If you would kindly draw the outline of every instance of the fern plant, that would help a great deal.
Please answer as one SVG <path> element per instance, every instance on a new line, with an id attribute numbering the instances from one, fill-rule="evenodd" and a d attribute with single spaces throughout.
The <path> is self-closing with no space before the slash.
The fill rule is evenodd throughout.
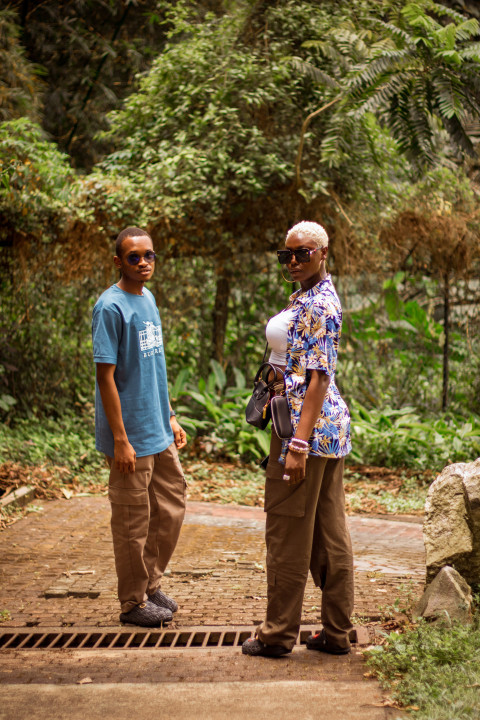
<path id="1" fill-rule="evenodd" d="M 480 115 L 480 25 L 475 18 L 466 19 L 462 14 L 431 0 L 417 0 L 413 2 L 390 3 L 390 16 L 381 18 L 377 7 L 373 7 L 368 17 L 362 19 L 362 28 L 357 27 L 352 18 L 347 18 L 328 32 L 322 40 L 309 39 L 302 45 L 308 59 L 291 58 L 296 70 L 324 87 L 324 103 L 310 118 L 329 108 L 329 118 L 322 138 L 322 157 L 326 164 L 337 167 L 352 156 L 352 150 L 358 156 L 370 146 L 368 114 L 373 114 L 391 130 L 400 150 L 416 166 L 432 165 L 438 157 L 438 135 L 444 130 L 456 150 L 474 156 L 474 148 L 468 133 L 468 121 Z M 308 123 L 302 128 L 301 148 Z"/>

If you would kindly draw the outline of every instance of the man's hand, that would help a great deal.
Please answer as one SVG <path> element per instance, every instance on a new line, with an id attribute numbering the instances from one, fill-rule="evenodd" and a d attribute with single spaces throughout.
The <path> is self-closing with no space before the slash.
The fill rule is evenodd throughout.
<path id="1" fill-rule="evenodd" d="M 135 471 L 136 457 L 136 453 L 133 447 L 127 439 L 124 440 L 118 440 L 114 442 L 114 460 L 116 469 L 124 473 L 132 473 Z"/>
<path id="2" fill-rule="evenodd" d="M 186 446 L 187 442 L 186 433 L 183 429 L 179 424 L 174 415 L 170 419 L 172 430 L 174 434 L 174 440 L 177 450 L 179 450 Z"/>

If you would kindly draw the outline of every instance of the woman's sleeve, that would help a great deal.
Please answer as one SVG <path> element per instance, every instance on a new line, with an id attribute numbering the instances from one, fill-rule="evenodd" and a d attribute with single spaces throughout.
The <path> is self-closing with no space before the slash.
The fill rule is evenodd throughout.
<path id="1" fill-rule="evenodd" d="M 309 370 L 317 370 L 321 371 L 330 377 L 335 374 L 336 360 L 336 340 L 338 337 L 338 330 L 335 315 L 331 313 L 325 304 L 317 304 L 308 309 L 309 322 L 305 324 L 305 341 L 304 345 L 305 359 L 305 367 Z"/>

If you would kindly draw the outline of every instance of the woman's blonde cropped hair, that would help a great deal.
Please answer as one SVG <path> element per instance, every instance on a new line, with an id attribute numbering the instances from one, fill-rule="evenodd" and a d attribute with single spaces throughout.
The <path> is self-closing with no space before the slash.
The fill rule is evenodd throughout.
<path id="1" fill-rule="evenodd" d="M 291 228 L 287 233 L 285 242 L 287 242 L 292 235 L 300 233 L 310 240 L 314 242 L 317 247 L 328 247 L 329 241 L 328 235 L 323 226 L 315 222 L 309 221 L 301 221 Z"/>

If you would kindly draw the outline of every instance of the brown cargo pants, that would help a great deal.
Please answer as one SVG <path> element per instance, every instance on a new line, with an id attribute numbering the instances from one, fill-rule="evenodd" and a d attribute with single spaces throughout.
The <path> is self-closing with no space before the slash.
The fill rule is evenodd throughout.
<path id="1" fill-rule="evenodd" d="M 349 635 L 354 596 L 353 583 L 353 558 L 350 537 L 346 521 L 343 481 L 344 460 L 309 456 L 307 460 L 305 480 L 295 486 L 289 486 L 282 478 L 285 469 L 278 461 L 282 445 L 272 430 L 270 457 L 266 472 L 265 505 L 266 514 L 267 580 L 268 589 L 266 618 L 257 631 L 258 638 L 267 645 L 279 644 L 291 649 L 295 644 L 300 626 L 304 591 L 310 569 L 314 582 L 322 590 L 321 619 L 328 641 L 343 648 L 350 647 Z"/>
<path id="2" fill-rule="evenodd" d="M 122 473 L 115 469 L 112 458 L 107 458 L 110 469 L 109 489 L 108 493 L 111 506 L 111 525 L 115 563 L 118 581 L 118 595 L 123 613 L 127 612 L 153 594 L 160 586 L 161 579 L 176 546 L 185 513 L 185 482 L 175 443 L 161 453 L 137 458 L 134 473 Z"/>

